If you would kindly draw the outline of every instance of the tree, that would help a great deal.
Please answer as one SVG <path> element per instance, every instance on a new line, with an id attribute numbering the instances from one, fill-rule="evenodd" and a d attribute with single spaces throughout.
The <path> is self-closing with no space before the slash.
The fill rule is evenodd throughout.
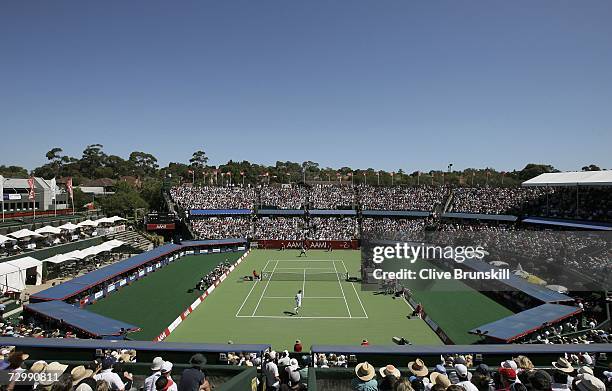
<path id="1" fill-rule="evenodd" d="M 530 163 L 525 166 L 519 173 L 519 179 L 524 181 L 535 177 L 543 173 L 558 172 L 553 166 L 549 165 L 540 164 L 536 164 Z"/>
<path id="2" fill-rule="evenodd" d="M 208 161 L 209 160 L 204 151 L 200 150 L 194 152 L 191 159 L 189 161 L 191 166 L 195 168 L 201 168 L 205 167 Z"/>
<path id="3" fill-rule="evenodd" d="M 590 164 L 590 165 L 582 167 L 582 171 L 601 171 L 601 168 L 594 164 Z"/>
<path id="4" fill-rule="evenodd" d="M 136 190 L 126 183 L 120 182 L 116 185 L 116 190 L 114 194 L 100 199 L 101 206 L 104 213 L 112 215 L 121 215 L 125 216 L 132 215 L 136 209 L 147 209 L 148 205 L 147 203 Z"/>
<path id="5" fill-rule="evenodd" d="M 80 162 L 81 170 L 82 174 L 87 177 L 92 178 L 96 177 L 95 173 L 97 168 L 104 166 L 106 162 L 107 155 L 102 151 L 103 145 L 99 144 L 92 144 L 87 146 L 83 152 L 82 157 Z"/>
<path id="6" fill-rule="evenodd" d="M 153 155 L 143 152 L 135 151 L 130 154 L 129 159 L 133 166 L 135 170 L 135 174 L 142 177 L 149 175 L 153 175 L 156 171 L 158 167 L 157 160 Z"/>
<path id="7" fill-rule="evenodd" d="M 62 148 L 56 147 L 46 153 L 46 155 L 45 155 L 49 161 L 53 161 L 60 160 L 61 162 L 61 158 L 60 153 L 63 152 Z"/>
<path id="8" fill-rule="evenodd" d="M 7 178 L 27 178 L 28 176 L 28 172 L 25 168 L 18 166 L 10 166 L 0 165 L 0 175 L 1 175 Z"/>

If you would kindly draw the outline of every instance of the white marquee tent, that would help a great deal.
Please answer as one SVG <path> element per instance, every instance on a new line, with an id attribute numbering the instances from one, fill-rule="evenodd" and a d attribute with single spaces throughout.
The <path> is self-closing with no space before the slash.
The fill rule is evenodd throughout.
<path id="1" fill-rule="evenodd" d="M 605 171 L 596 171 L 574 172 L 547 173 L 541 174 L 522 183 L 522 186 L 526 187 L 531 186 L 565 186 L 569 187 L 578 186 L 612 186 L 612 170 Z"/>
<path id="2" fill-rule="evenodd" d="M 18 259 L 0 263 L 0 289 L 2 292 L 11 291 L 22 291 L 26 285 L 26 280 L 37 285 L 40 285 L 42 281 L 42 262 L 31 257 L 25 257 Z"/>

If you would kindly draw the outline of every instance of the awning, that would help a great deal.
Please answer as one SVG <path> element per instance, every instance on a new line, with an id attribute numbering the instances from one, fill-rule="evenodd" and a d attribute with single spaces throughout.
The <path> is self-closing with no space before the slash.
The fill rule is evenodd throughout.
<path id="1" fill-rule="evenodd" d="M 68 223 L 67 223 L 58 227 L 59 228 L 63 230 L 66 230 L 71 231 L 75 230 L 79 228 L 78 226 L 70 222 Z"/>
<path id="2" fill-rule="evenodd" d="M 69 260 L 74 260 L 76 259 L 66 254 L 59 254 L 54 256 L 53 256 L 42 261 L 44 262 L 48 262 L 56 264 L 59 264 Z"/>
<path id="3" fill-rule="evenodd" d="M 6 236 L 0 235 L 0 244 L 11 241 L 15 241 L 16 239 Z"/>
<path id="4" fill-rule="evenodd" d="M 51 226 L 46 226 L 35 230 L 34 232 L 38 233 L 39 234 L 59 234 L 61 233 L 61 229 Z"/>
<path id="5" fill-rule="evenodd" d="M 65 254 L 63 255 L 69 256 L 73 259 L 77 259 L 80 260 L 85 258 L 89 255 L 80 250 L 75 250 Z"/>
<path id="6" fill-rule="evenodd" d="M 99 224 L 98 223 L 93 221 L 89 219 L 84 221 L 83 221 L 77 224 L 78 227 L 95 227 Z"/>
<path id="7" fill-rule="evenodd" d="M 21 239 L 29 237 L 42 237 L 42 235 L 28 229 L 24 229 L 11 233 L 9 233 L 8 236 L 11 236 L 17 239 Z"/>

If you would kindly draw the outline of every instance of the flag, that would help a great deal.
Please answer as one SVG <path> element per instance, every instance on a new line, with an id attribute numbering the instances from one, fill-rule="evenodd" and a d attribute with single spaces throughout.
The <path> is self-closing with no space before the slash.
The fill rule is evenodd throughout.
<path id="1" fill-rule="evenodd" d="M 68 178 L 66 183 L 66 187 L 71 199 L 73 199 L 73 182 L 71 177 L 69 178 Z"/>
<path id="2" fill-rule="evenodd" d="M 31 176 L 28 180 L 29 193 L 28 196 L 29 200 L 34 200 L 35 198 L 34 182 L 34 178 L 32 177 Z"/>
<path id="3" fill-rule="evenodd" d="M 54 200 L 56 199 L 56 179 L 54 178 L 50 180 L 51 194 L 51 199 Z"/>

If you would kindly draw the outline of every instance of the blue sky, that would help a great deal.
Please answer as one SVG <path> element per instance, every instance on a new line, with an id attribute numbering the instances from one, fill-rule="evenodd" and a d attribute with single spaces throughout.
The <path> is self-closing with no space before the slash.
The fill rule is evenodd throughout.
<path id="1" fill-rule="evenodd" d="M 549 163 L 563 170 L 578 169 L 589 162 L 612 169 L 612 1 L 364 1 L 250 1 L 36 1 L 13 1 L 0 3 L 0 164 L 17 164 L 32 168 L 45 162 L 44 153 L 57 145 L 70 155 L 79 156 L 86 144 L 103 143 L 106 152 L 124 156 L 136 149 L 155 154 L 163 165 L 170 161 L 187 161 L 194 150 L 205 149 L 214 165 L 231 159 L 270 163 L 280 160 L 316 160 L 323 166 L 416 170 L 444 169 L 450 161 L 457 168 L 490 166 L 502 170 L 519 169 L 529 162 Z"/>

